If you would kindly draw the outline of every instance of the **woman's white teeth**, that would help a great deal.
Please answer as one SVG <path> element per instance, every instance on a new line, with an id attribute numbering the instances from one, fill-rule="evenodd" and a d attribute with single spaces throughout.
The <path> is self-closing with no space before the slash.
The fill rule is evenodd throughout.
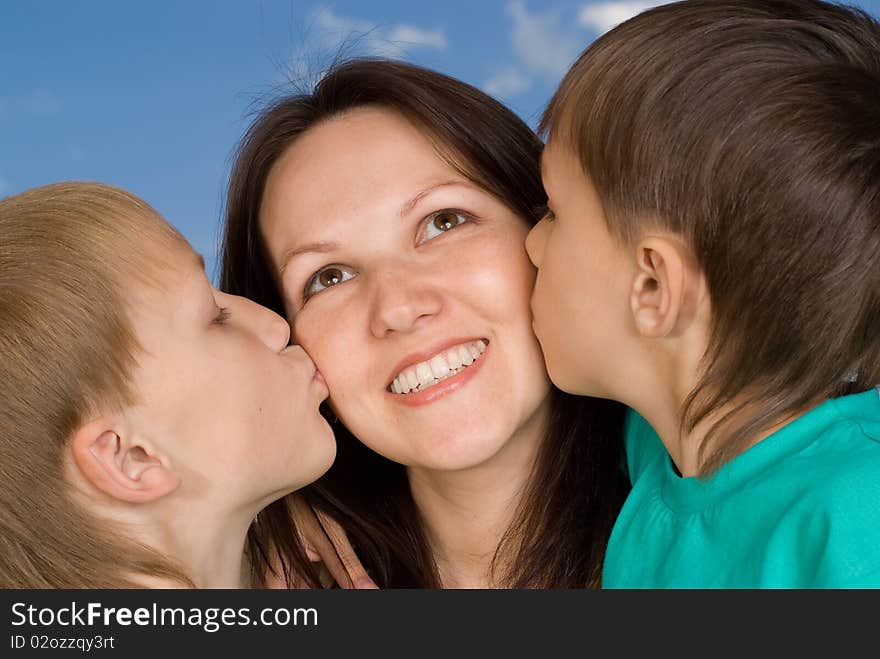
<path id="1" fill-rule="evenodd" d="M 436 355 L 429 360 L 406 368 L 395 378 L 390 387 L 394 393 L 401 394 L 424 390 L 453 375 L 470 365 L 481 355 L 488 345 L 483 339 L 450 348 Z"/>
<path id="2" fill-rule="evenodd" d="M 431 359 L 429 363 L 433 378 L 442 378 L 448 375 L 450 368 L 445 358 L 441 355 L 437 355 Z"/>
<path id="3" fill-rule="evenodd" d="M 435 379 L 429 364 L 424 362 L 418 364 L 416 367 L 416 372 L 420 386 L 424 386 L 431 382 Z"/>

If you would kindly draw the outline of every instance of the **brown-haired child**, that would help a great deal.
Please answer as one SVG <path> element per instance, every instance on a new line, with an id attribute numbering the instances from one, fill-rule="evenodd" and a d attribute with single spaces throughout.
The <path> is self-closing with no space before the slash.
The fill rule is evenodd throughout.
<path id="1" fill-rule="evenodd" d="M 549 138 L 542 165 L 550 213 L 530 234 L 526 248 L 539 271 L 532 303 L 534 323 L 553 381 L 565 391 L 622 400 L 637 412 L 627 422 L 626 450 L 633 488 L 612 532 L 604 567 L 605 587 L 847 587 L 880 585 L 880 397 L 880 375 L 880 25 L 864 12 L 816 0 L 693 0 L 657 7 L 622 24 L 592 44 L 572 67 L 548 107 L 542 125 Z"/>

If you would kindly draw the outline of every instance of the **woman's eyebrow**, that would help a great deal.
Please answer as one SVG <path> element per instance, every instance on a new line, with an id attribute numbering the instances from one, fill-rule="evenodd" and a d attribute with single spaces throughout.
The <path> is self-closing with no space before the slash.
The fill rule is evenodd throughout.
<path id="1" fill-rule="evenodd" d="M 402 219 L 408 214 L 427 196 L 439 188 L 447 186 L 458 185 L 465 185 L 465 183 L 459 180 L 448 180 L 428 187 L 420 191 L 402 205 L 399 211 L 399 217 Z"/>
<path id="2" fill-rule="evenodd" d="M 297 247 L 286 252 L 283 256 L 281 265 L 279 269 L 279 273 L 283 273 L 292 260 L 297 257 L 306 253 L 327 253 L 339 249 L 339 243 L 323 241 L 321 242 L 313 242 Z"/>
<path id="3" fill-rule="evenodd" d="M 339 243 L 330 241 L 319 241 L 305 244 L 287 251 L 283 256 L 279 269 L 279 273 L 283 273 L 293 259 L 306 253 L 327 253 L 340 249 Z M 398 213 L 401 218 L 405 217 L 410 212 L 428 195 L 440 188 L 450 186 L 467 186 L 466 182 L 459 180 L 448 180 L 430 186 L 418 192 L 403 204 Z"/>

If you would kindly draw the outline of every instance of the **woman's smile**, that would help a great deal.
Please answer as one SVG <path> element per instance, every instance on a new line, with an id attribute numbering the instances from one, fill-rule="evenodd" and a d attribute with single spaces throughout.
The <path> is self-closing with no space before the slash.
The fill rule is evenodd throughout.
<path id="1" fill-rule="evenodd" d="M 411 357 L 403 361 L 410 364 L 401 370 L 387 389 L 394 401 L 411 406 L 419 406 L 433 402 L 450 393 L 457 391 L 474 377 L 481 368 L 487 357 L 488 339 L 478 339 L 463 342 L 457 341 L 449 347 L 434 352 L 433 356 L 428 359 L 414 363 Z"/>

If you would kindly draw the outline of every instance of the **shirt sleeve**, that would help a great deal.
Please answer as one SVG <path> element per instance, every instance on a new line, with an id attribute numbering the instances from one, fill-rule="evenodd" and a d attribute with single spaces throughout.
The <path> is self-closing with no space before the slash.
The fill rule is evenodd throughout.
<path id="1" fill-rule="evenodd" d="M 813 520 L 818 516 L 822 519 L 825 538 L 825 551 L 815 570 L 817 587 L 880 589 L 880 447 L 874 437 L 867 437 L 860 452 L 848 444 L 850 455 L 834 463 L 834 473 L 826 475 L 821 483 L 815 483 L 809 495 L 813 498 Z M 844 438 L 834 437 L 842 444 Z"/>

